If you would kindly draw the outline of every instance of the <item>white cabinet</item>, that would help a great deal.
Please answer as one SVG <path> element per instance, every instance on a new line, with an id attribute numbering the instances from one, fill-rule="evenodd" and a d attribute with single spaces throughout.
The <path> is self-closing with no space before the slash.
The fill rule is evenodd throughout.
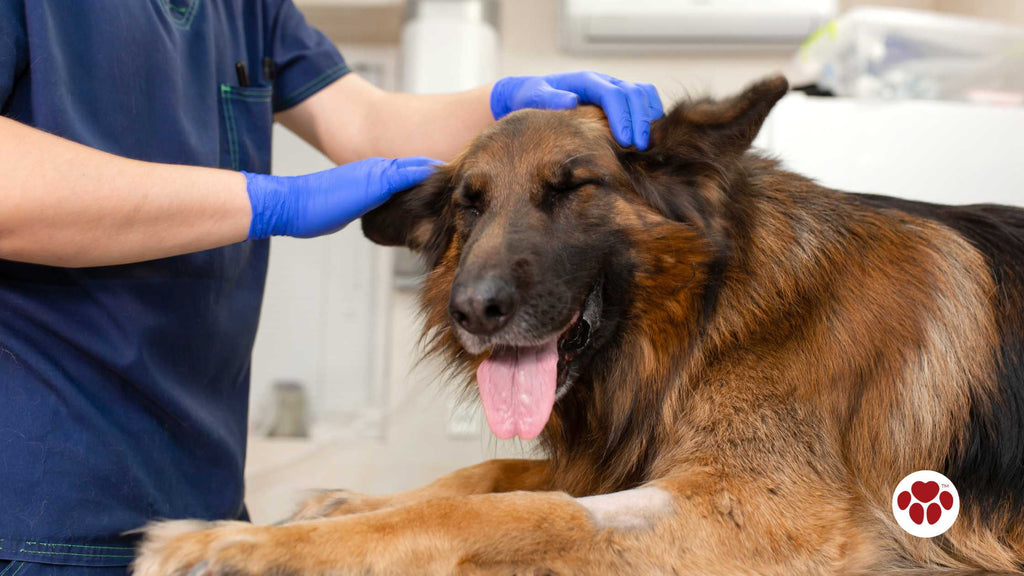
<path id="1" fill-rule="evenodd" d="M 810 97 L 796 93 L 783 98 L 772 112 L 756 143 L 779 157 L 787 168 L 814 178 L 823 185 L 847 191 L 875 193 L 943 204 L 997 203 L 1024 206 L 1024 107 L 1003 108 L 952 102 L 926 101 L 864 101 L 835 98 Z"/>

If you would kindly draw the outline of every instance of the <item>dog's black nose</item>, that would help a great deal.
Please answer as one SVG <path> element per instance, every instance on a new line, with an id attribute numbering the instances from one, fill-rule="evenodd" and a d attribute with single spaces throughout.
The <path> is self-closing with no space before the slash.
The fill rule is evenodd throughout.
<path id="1" fill-rule="evenodd" d="M 449 306 L 452 319 L 469 332 L 479 335 L 489 335 L 495 333 L 506 325 L 514 314 L 516 305 L 515 290 L 512 284 L 494 275 L 488 275 L 479 280 L 468 282 L 456 282 L 452 290 Z"/>

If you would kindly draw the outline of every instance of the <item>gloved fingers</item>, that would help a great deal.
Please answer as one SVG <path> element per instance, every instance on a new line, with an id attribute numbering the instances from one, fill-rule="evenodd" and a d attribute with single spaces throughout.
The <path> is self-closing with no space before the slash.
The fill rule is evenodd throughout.
<path id="1" fill-rule="evenodd" d="M 643 150 L 647 148 L 650 139 L 651 115 L 647 94 L 639 85 L 621 81 L 613 82 L 625 93 L 632 123 L 632 142 L 638 149 Z"/>
<path id="2" fill-rule="evenodd" d="M 623 147 L 628 147 L 635 143 L 634 132 L 634 120 L 629 97 L 624 89 L 611 83 L 610 81 L 598 78 L 599 85 L 594 88 L 598 90 L 598 102 L 604 111 L 609 123 L 611 131 L 616 141 Z"/>
<path id="3" fill-rule="evenodd" d="M 653 85 L 626 82 L 602 73 L 592 72 L 577 72 L 549 76 L 549 81 L 554 87 L 579 94 L 581 102 L 600 105 L 604 110 L 614 137 L 621 146 L 635 145 L 642 150 L 649 146 L 650 123 L 664 115 L 662 103 Z"/>
<path id="4" fill-rule="evenodd" d="M 638 83 L 637 85 L 643 89 L 647 95 L 648 103 L 650 107 L 651 120 L 652 122 L 664 116 L 664 111 L 662 102 L 655 86 L 648 83 Z"/>
<path id="5" fill-rule="evenodd" d="M 633 140 L 633 130 L 628 103 L 625 92 L 611 82 L 612 78 L 590 71 L 551 76 L 550 83 L 556 88 L 577 94 L 583 103 L 600 105 L 608 120 L 614 138 L 620 145 L 627 147 L 631 145 Z"/>
<path id="6" fill-rule="evenodd" d="M 394 159 L 396 168 L 401 168 L 423 166 L 433 166 L 444 165 L 443 161 L 423 156 L 411 156 Z"/>
<path id="7" fill-rule="evenodd" d="M 623 147 L 629 147 L 635 143 L 634 128 L 634 118 L 629 97 L 625 89 L 621 86 L 622 82 L 612 77 L 603 74 L 592 72 L 580 72 L 561 76 L 557 82 L 556 87 L 579 94 L 583 102 L 600 105 L 607 117 L 612 134 L 616 141 Z"/>
<path id="8" fill-rule="evenodd" d="M 531 90 L 524 100 L 525 108 L 535 108 L 555 110 L 562 110 L 575 108 L 579 103 L 579 96 L 571 92 L 557 89 L 546 82 L 538 82 L 536 87 L 529 89 Z"/>
<path id="9" fill-rule="evenodd" d="M 433 174 L 436 170 L 436 164 L 427 164 L 425 165 L 416 165 L 397 168 L 390 172 L 389 183 L 389 187 L 386 191 L 388 196 L 416 185 L 420 183 Z"/>
<path id="10" fill-rule="evenodd" d="M 363 213 L 380 205 L 394 194 L 418 184 L 434 173 L 441 161 L 421 156 L 415 156 L 392 159 L 377 158 L 374 167 L 377 173 L 377 178 L 368 178 L 367 185 L 366 206 Z"/>
<path id="11" fill-rule="evenodd" d="M 369 158 L 316 173 L 293 177 L 246 174 L 248 191 L 253 214 L 249 234 L 249 238 L 263 238 L 273 235 L 285 235 L 308 238 L 336 231 L 383 203 L 395 193 L 417 184 L 433 174 L 440 161 L 424 157 L 392 158 Z"/>
<path id="12" fill-rule="evenodd" d="M 490 105 L 493 116 L 495 120 L 499 120 L 516 109 L 516 101 L 519 93 L 522 89 L 524 85 L 530 81 L 532 77 L 520 76 L 513 76 L 500 79 L 494 85 L 490 97 Z"/>
<path id="13" fill-rule="evenodd" d="M 579 96 L 581 102 L 589 104 L 600 104 L 606 92 L 613 91 L 617 88 L 611 83 L 612 77 L 592 71 L 583 71 L 570 73 L 559 74 L 543 77 L 550 85 L 557 89 L 574 93 Z"/>
<path id="14" fill-rule="evenodd" d="M 556 88 L 573 92 L 580 95 L 585 103 L 597 104 L 599 100 L 598 94 L 593 90 L 613 82 L 615 78 L 603 73 L 592 71 L 578 71 L 573 72 L 554 74 L 540 77 L 547 79 L 550 84 Z"/>

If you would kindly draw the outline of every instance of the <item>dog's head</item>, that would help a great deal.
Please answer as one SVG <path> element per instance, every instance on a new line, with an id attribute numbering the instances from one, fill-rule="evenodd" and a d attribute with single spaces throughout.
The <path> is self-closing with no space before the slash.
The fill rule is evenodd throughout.
<path id="1" fill-rule="evenodd" d="M 555 403 L 579 381 L 613 357 L 634 323 L 652 324 L 647 316 L 671 313 L 690 317 L 700 314 L 700 294 L 728 241 L 727 206 L 730 180 L 772 106 L 788 89 L 784 79 L 777 77 L 760 82 L 733 99 L 682 103 L 652 127 L 652 144 L 648 151 L 621 148 L 614 142 L 601 111 L 587 107 L 569 111 L 524 110 L 510 115 L 477 138 L 457 160 L 443 167 L 423 184 L 400 194 L 362 218 L 365 235 L 379 244 L 408 246 L 422 254 L 431 270 L 424 294 L 429 326 L 458 361 L 475 368 L 489 426 L 497 436 L 531 438 L 543 431 Z"/>

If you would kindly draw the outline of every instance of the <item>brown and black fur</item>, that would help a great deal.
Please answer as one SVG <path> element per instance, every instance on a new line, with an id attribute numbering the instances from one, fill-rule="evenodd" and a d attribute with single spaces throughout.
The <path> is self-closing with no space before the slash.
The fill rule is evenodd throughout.
<path id="1" fill-rule="evenodd" d="M 515 330 L 540 332 L 565 321 L 573 311 L 558 305 L 598 282 L 604 303 L 602 321 L 587 350 L 558 369 L 574 377 L 541 436 L 544 460 L 493 461 L 454 473 L 422 489 L 382 498 L 330 491 L 306 504 L 291 524 L 275 527 L 173 523 L 152 528 L 136 567 L 142 576 L 212 572 L 317 574 L 839 574 L 942 567 L 1010 572 L 1024 570 L 1024 210 L 995 206 L 946 207 L 828 190 L 748 148 L 767 114 L 786 89 L 785 80 L 772 77 L 729 100 L 684 102 L 653 126 L 649 151 L 618 148 L 596 110 L 519 112 L 500 123 L 424 185 L 398 196 L 363 219 L 364 230 L 375 242 L 407 245 L 422 252 L 431 269 L 422 292 L 429 342 L 460 373 L 469 375 L 487 353 L 469 354 L 449 312 L 452 286 L 474 266 L 497 267 L 522 294 L 522 307 L 540 310 Z M 921 468 L 941 471 L 954 482 L 962 499 L 960 518 L 947 534 L 928 540 L 911 537 L 897 526 L 890 510 L 893 489 L 902 477 Z M 619 492 L 651 486 L 671 495 L 671 506 L 631 528 L 603 524 L 571 498 Z"/>

